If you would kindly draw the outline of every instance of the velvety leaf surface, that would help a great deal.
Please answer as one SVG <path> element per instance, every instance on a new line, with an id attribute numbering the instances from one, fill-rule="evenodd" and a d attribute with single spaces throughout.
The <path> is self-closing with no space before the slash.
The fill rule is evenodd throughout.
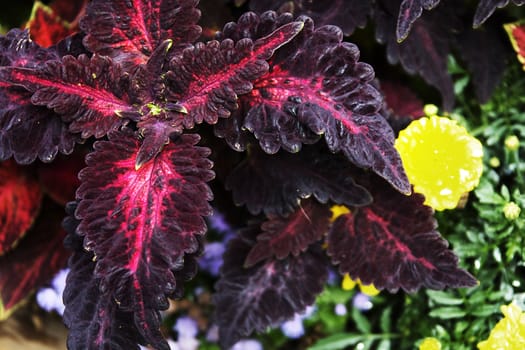
<path id="1" fill-rule="evenodd" d="M 493 13 L 497 8 L 503 8 L 509 4 L 510 0 L 480 0 L 474 17 L 473 24 L 474 28 L 481 26 Z M 512 0 L 512 4 L 519 6 L 525 4 L 525 0 Z"/>
<path id="2" fill-rule="evenodd" d="M 311 20 L 305 17 L 305 28 L 287 45 L 277 51 L 270 63 L 270 72 L 253 83 L 254 89 L 245 98 L 250 108 L 243 123 L 244 127 L 253 132 L 263 150 L 268 153 L 276 153 L 281 147 L 290 152 L 298 152 L 302 142 L 310 142 L 311 138 L 306 130 L 324 136 L 331 151 L 340 151 L 357 166 L 371 169 L 383 177 L 402 192 L 411 192 L 399 156 L 393 146 L 394 134 L 386 121 L 378 112 L 382 105 L 382 95 L 370 84 L 375 75 L 372 67 L 359 61 L 359 50 L 354 44 L 342 42 L 343 34 L 336 26 L 326 26 L 315 29 Z M 279 15 L 269 12 L 262 15 L 259 21 L 251 19 L 249 14 L 240 19 L 238 24 L 225 27 L 222 35 L 236 39 L 249 35 L 259 35 L 291 19 L 289 15 Z"/>
<path id="3" fill-rule="evenodd" d="M 0 67 L 6 66 L 23 67 L 32 68 L 45 61 L 58 58 L 56 54 L 53 50 L 46 49 L 41 47 L 30 39 L 28 30 L 12 29 L 5 36 L 0 34 Z"/>
<path id="4" fill-rule="evenodd" d="M 69 350 L 81 350 L 85 349 L 96 350 L 108 349 L 117 350 L 139 349 L 138 344 L 146 344 L 135 325 L 133 312 L 120 310 L 116 301 L 112 299 L 111 294 L 113 288 L 103 292 L 100 288 L 101 278 L 94 277 L 94 272 L 96 265 L 93 254 L 84 250 L 82 246 L 82 237 L 73 233 L 79 222 L 71 216 L 64 220 L 64 225 L 69 232 L 65 242 L 69 249 L 74 250 L 69 262 L 70 271 L 67 278 L 63 298 L 66 307 L 64 313 L 64 322 L 69 329 L 67 344 Z M 159 340 L 155 344 L 157 349 L 168 349 L 167 344 L 163 341 L 159 331 L 160 317 L 154 310 L 147 309 L 149 323 L 142 326 L 152 330 Z"/>
<path id="5" fill-rule="evenodd" d="M 450 6 L 441 6 L 434 10 L 425 14 L 412 25 L 411 33 L 402 43 L 398 43 L 395 34 L 395 24 L 397 13 L 394 2 L 387 0 L 378 0 L 375 13 L 376 29 L 376 39 L 381 43 L 386 44 L 388 63 L 393 64 L 400 63 L 408 74 L 418 74 L 429 84 L 437 88 L 441 94 L 443 107 L 447 110 L 451 110 L 454 100 L 453 81 L 447 69 L 447 57 L 451 50 L 450 48 L 451 34 L 457 27 L 455 14 Z"/>
<path id="6" fill-rule="evenodd" d="M 509 57 L 509 52 L 502 35 L 500 27 L 488 23 L 482 27 L 474 30 L 469 28 L 461 32 L 457 38 L 457 46 L 459 54 L 465 62 L 469 71 L 472 76 L 472 84 L 479 102 L 486 103 L 491 96 L 494 89 L 498 86 L 502 79 Z"/>
<path id="7" fill-rule="evenodd" d="M 255 1 L 250 1 L 250 8 L 254 11 L 260 13 L 271 10 L 281 13 L 289 12 L 296 16 L 304 15 L 312 18 L 318 27 L 326 24 L 335 25 L 341 28 L 345 35 L 351 35 L 357 27 L 362 28 L 366 25 L 368 15 L 370 14 L 372 1 L 368 0 L 344 0 L 322 1 L 294 0 L 293 1 L 283 0 L 273 1 L 265 0 L 259 0 Z"/>
<path id="8" fill-rule="evenodd" d="M 282 217 L 275 215 L 269 215 L 267 221 L 263 222 L 260 229 L 261 233 L 257 235 L 257 243 L 253 246 L 245 260 L 244 267 L 250 267 L 269 258 L 274 257 L 281 260 L 286 258 L 291 255 L 296 257 L 303 252 L 313 243 L 321 239 L 327 233 L 332 214 L 328 205 L 320 203 L 312 199 L 307 200 L 302 200 L 297 210 L 286 217 Z"/>
<path id="9" fill-rule="evenodd" d="M 431 10 L 439 4 L 440 0 L 403 0 L 400 5 L 399 11 L 399 15 L 397 21 L 397 26 L 396 33 L 397 41 L 400 42 L 406 39 L 411 29 L 414 22 L 422 15 L 423 9 L 427 10 Z"/>
<path id="10" fill-rule="evenodd" d="M 295 154 L 280 152 L 275 155 L 268 155 L 254 147 L 250 148 L 248 158 L 236 167 L 226 180 L 226 188 L 233 191 L 232 197 L 236 205 L 246 205 L 249 211 L 255 215 L 261 212 L 268 214 L 286 215 L 296 210 L 299 206 L 301 198 L 307 198 L 313 195 L 319 202 L 326 203 L 330 200 L 336 203 L 351 206 L 357 206 L 369 204 L 371 200 L 369 193 L 362 187 L 354 183 L 352 176 L 353 167 L 342 157 L 337 157 L 319 152 L 314 147 L 306 147 L 302 152 Z"/>
<path id="11" fill-rule="evenodd" d="M 47 210 L 43 210 L 28 233 L 20 242 L 15 249 L 0 257 L 0 320 L 7 318 L 16 306 L 38 287 L 49 281 L 60 269 L 65 267 L 66 262 L 69 252 L 62 246 L 65 234 L 61 226 L 61 221 L 63 217 L 63 209 L 50 201 L 45 201 L 43 207 Z"/>
<path id="12" fill-rule="evenodd" d="M 184 120 L 185 128 L 191 128 L 196 123 L 201 123 L 204 119 L 207 123 L 215 124 L 219 117 L 229 117 L 232 111 L 237 109 L 237 96 L 251 91 L 253 81 L 265 74 L 269 70 L 266 60 L 270 58 L 277 49 L 288 42 L 300 32 L 303 27 L 303 22 L 291 22 L 277 29 L 268 35 L 253 41 L 247 38 L 235 42 L 230 39 L 220 41 L 211 41 L 207 43 L 198 43 L 194 46 L 184 50 L 180 56 L 174 57 L 170 64 L 170 70 L 167 74 L 172 95 L 170 99 L 177 101 L 187 113 Z"/>
<path id="13" fill-rule="evenodd" d="M 393 190 L 380 179 L 376 177 L 367 187 L 373 190 L 374 203 L 368 206 L 355 209 L 350 213 L 339 217 L 334 223 L 328 235 L 328 252 L 334 264 L 338 264 L 340 273 L 348 273 L 354 279 L 359 278 L 364 285 L 373 283 L 376 288 L 395 292 L 400 288 L 407 292 L 414 292 L 423 287 L 433 289 L 442 289 L 446 287 L 468 287 L 476 285 L 477 281 L 467 272 L 458 267 L 458 259 L 448 247 L 447 241 L 440 236 L 431 208 L 423 205 L 424 197 L 418 194 L 405 196 Z"/>
<path id="14" fill-rule="evenodd" d="M 196 24 L 200 17 L 200 12 L 196 7 L 198 0 L 115 0 L 111 1 L 103 0 L 93 0 L 88 6 L 86 13 L 80 24 L 81 29 L 87 33 L 84 43 L 94 53 L 111 57 L 117 62 L 129 68 L 147 62 L 148 58 L 162 42 L 168 39 L 172 40 L 175 47 L 193 43 L 200 36 L 201 28 Z"/>
<path id="15" fill-rule="evenodd" d="M 95 151 L 86 157 L 87 167 L 80 172 L 81 185 L 77 192 L 78 207 L 75 214 L 81 221 L 76 232 L 84 237 L 84 247 L 95 254 L 97 263 L 94 275 L 96 279 L 100 278 L 100 290 L 118 303 L 120 310 L 134 312 L 134 322 L 145 339 L 156 339 L 156 334 L 148 326 L 152 317 L 152 310 L 168 308 L 167 296 L 172 296 L 177 290 L 177 280 L 172 271 L 182 269 L 184 262 L 184 254 L 193 254 L 199 251 L 199 237 L 205 233 L 206 227 L 203 217 L 212 214 L 208 201 L 212 199 L 212 194 L 206 183 L 212 179 L 211 162 L 206 158 L 210 153 L 209 149 L 195 146 L 199 139 L 198 135 L 181 135 L 165 146 L 162 152 L 137 170 L 136 158 L 140 143 L 139 138 L 130 130 L 109 133 L 109 141 L 100 141 L 94 144 Z"/>
<path id="16" fill-rule="evenodd" d="M 39 1 L 35 1 L 29 21 L 26 24 L 26 28 L 28 28 L 32 39 L 39 45 L 43 47 L 49 47 L 57 43 L 61 40 L 77 31 L 78 23 L 71 23 L 62 18 L 58 12 L 52 7 L 46 5 Z"/>
<path id="17" fill-rule="evenodd" d="M 13 248 L 32 225 L 40 209 L 42 197 L 42 191 L 38 182 L 31 169 L 19 166 L 13 161 L 8 161 L 0 162 L 0 256 Z"/>
<path id="18" fill-rule="evenodd" d="M 68 129 L 67 124 L 63 123 L 59 115 L 53 111 L 44 107 L 36 106 L 31 103 L 31 93 L 19 87 L 11 87 L 0 92 L 0 160 L 5 160 L 12 157 L 20 164 L 30 164 L 37 158 L 46 163 L 53 161 L 58 153 L 69 154 L 73 151 L 76 142 L 80 141 L 80 135 L 71 133 Z"/>
<path id="19" fill-rule="evenodd" d="M 315 297 L 321 292 L 328 276 L 326 257 L 319 246 L 313 246 L 304 253 L 281 260 L 270 259 L 249 268 L 242 268 L 248 253 L 255 243 L 255 239 L 258 229 L 251 229 L 242 233 L 240 237 L 231 240 L 224 257 L 224 261 L 221 271 L 221 277 L 215 286 L 217 291 L 213 299 L 216 306 L 216 318 L 219 329 L 219 337 L 223 348 L 228 349 L 239 339 L 248 335 L 254 331 L 266 331 L 268 327 L 275 326 L 303 311 L 315 301 Z"/>
<path id="20" fill-rule="evenodd" d="M 21 86 L 32 92 L 31 102 L 36 105 L 46 106 L 62 116 L 63 120 L 69 124 L 69 130 L 74 133 L 80 133 L 84 139 L 92 136 L 101 137 L 126 123 L 125 119 L 119 117 L 119 115 L 137 113 L 129 104 L 126 92 L 129 81 L 126 74 L 109 58 L 96 55 L 90 58 L 85 55 L 81 55 L 77 58 L 68 55 L 60 61 L 48 61 L 38 69 L 17 68 L 7 67 L 0 68 L 0 84 L 5 83 Z"/>

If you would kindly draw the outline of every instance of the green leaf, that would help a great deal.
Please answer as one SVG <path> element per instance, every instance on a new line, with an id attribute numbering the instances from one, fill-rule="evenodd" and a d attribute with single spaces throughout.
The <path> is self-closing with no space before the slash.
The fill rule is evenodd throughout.
<path id="1" fill-rule="evenodd" d="M 391 331 L 391 321 L 392 307 L 389 307 L 385 309 L 381 315 L 380 320 L 380 328 L 382 332 L 387 333 Z"/>
<path id="2" fill-rule="evenodd" d="M 467 313 L 465 311 L 458 307 L 441 307 L 434 309 L 428 314 L 432 317 L 442 319 L 451 319 L 464 317 Z"/>
<path id="3" fill-rule="evenodd" d="M 455 305 L 460 305 L 464 303 L 464 299 L 453 296 L 449 293 L 443 291 L 439 291 L 427 290 L 426 292 L 430 299 L 436 303 L 438 304 L 450 306 Z"/>
<path id="4" fill-rule="evenodd" d="M 334 350 L 343 349 L 349 346 L 357 344 L 365 338 L 363 335 L 350 333 L 341 333 L 339 334 L 335 334 L 326 338 L 320 340 L 307 349 L 310 350 Z"/>
<path id="5" fill-rule="evenodd" d="M 357 329 L 363 333 L 370 333 L 371 331 L 371 327 L 370 323 L 366 317 L 362 314 L 360 310 L 353 308 L 351 314 L 354 321 L 356 325 Z"/>

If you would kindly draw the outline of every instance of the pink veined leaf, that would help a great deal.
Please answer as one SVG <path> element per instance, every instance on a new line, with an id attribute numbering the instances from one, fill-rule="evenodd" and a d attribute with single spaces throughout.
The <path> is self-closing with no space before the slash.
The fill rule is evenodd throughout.
<path id="1" fill-rule="evenodd" d="M 129 79 L 127 75 L 109 58 L 96 55 L 90 58 L 86 55 L 80 55 L 77 59 L 72 56 L 66 56 L 60 61 L 49 61 L 37 69 L 10 67 L 0 67 L 0 84 L 5 83 L 23 87 L 32 93 L 31 102 L 35 105 L 46 106 L 62 116 L 63 121 L 69 124 L 69 130 L 74 133 L 81 133 L 82 138 L 93 136 L 99 138 L 127 123 L 127 119 L 120 117 L 140 114 L 130 104 L 127 94 Z"/>
<path id="2" fill-rule="evenodd" d="M 161 43 L 168 39 L 172 40 L 174 47 L 183 46 L 193 43 L 199 36 L 202 30 L 197 24 L 200 17 L 200 12 L 196 7 L 198 0 L 97 0 L 93 0 L 88 6 L 85 17 L 81 20 L 80 28 L 87 33 L 84 43 L 94 53 L 111 57 L 117 62 L 125 67 L 129 68 L 146 63 L 149 57 Z"/>
<path id="3" fill-rule="evenodd" d="M 323 135 L 331 152 L 340 151 L 357 166 L 373 170 L 386 179 L 401 192 L 410 193 L 410 187 L 399 156 L 393 146 L 394 134 L 386 120 L 378 113 L 382 105 L 382 96 L 371 84 L 375 74 L 372 67 L 359 61 L 359 50 L 354 44 L 342 42 L 343 34 L 338 27 L 326 26 L 315 29 L 312 21 L 307 19 L 303 30 L 287 45 L 276 51 L 270 62 L 270 71 L 253 83 L 253 90 L 242 98 L 249 107 L 242 125 L 254 134 L 263 150 L 268 153 L 276 153 L 281 147 L 290 152 L 299 152 L 302 143 L 310 142 L 308 130 L 318 135 Z M 240 20 L 238 25 L 225 27 L 223 36 L 238 40 L 247 35 L 262 35 L 278 23 L 291 19 L 286 15 L 277 16 L 273 13 L 267 13 L 251 26 Z"/>
<path id="4" fill-rule="evenodd" d="M 454 103 L 453 81 L 447 69 L 447 57 L 451 50 L 452 35 L 458 24 L 454 9 L 447 6 L 441 6 L 423 16 L 413 23 L 410 35 L 399 44 L 394 33 L 396 23 L 396 19 L 393 13 L 397 13 L 393 2 L 389 0 L 378 0 L 375 11 L 376 31 L 376 40 L 386 45 L 388 62 L 392 64 L 400 63 L 408 74 L 419 74 L 427 83 L 437 88 L 441 94 L 443 107 L 447 110 L 451 110 Z"/>
<path id="5" fill-rule="evenodd" d="M 474 28 L 478 28 L 490 17 L 497 8 L 502 8 L 508 5 L 511 0 L 480 0 L 474 17 L 473 24 Z M 512 0 L 512 3 L 517 6 L 525 5 L 525 0 Z"/>
<path id="6" fill-rule="evenodd" d="M 395 292 L 400 288 L 407 292 L 414 292 L 423 287 L 433 289 L 442 289 L 446 287 L 468 287 L 476 285 L 477 281 L 473 276 L 458 267 L 458 259 L 448 247 L 448 242 L 440 236 L 431 208 L 423 205 L 424 199 L 421 194 L 403 195 L 393 190 L 377 177 L 368 183 L 367 188 L 373 189 L 374 201 L 371 205 L 355 209 L 350 213 L 339 217 L 333 224 L 327 239 L 328 251 L 333 263 L 339 265 L 339 270 L 342 274 L 347 273 L 354 279 L 358 278 L 365 284 L 373 284 L 377 288 Z"/>
<path id="7" fill-rule="evenodd" d="M 219 327 L 219 338 L 224 349 L 228 349 L 241 338 L 247 336 L 254 331 L 264 332 L 270 327 L 280 324 L 286 320 L 293 318 L 294 314 L 302 312 L 309 306 L 313 304 L 317 295 L 321 293 L 328 276 L 326 256 L 318 245 L 313 245 L 306 251 L 296 256 L 291 255 L 282 260 L 269 259 L 249 268 L 244 268 L 243 264 L 248 253 L 255 243 L 255 236 L 259 231 L 249 227 L 237 237 L 231 240 L 224 256 L 224 263 L 221 269 L 221 277 L 215 286 L 217 291 L 213 298 L 216 307 L 215 318 Z"/>
<path id="8" fill-rule="evenodd" d="M 312 199 L 308 200 L 302 200 L 298 209 L 286 217 L 281 217 L 274 215 L 269 215 L 268 220 L 262 223 L 261 228 L 261 233 L 257 235 L 257 243 L 252 247 L 245 260 L 244 265 L 247 268 L 272 257 L 282 260 L 291 255 L 297 256 L 306 250 L 313 243 L 321 239 L 327 231 L 330 223 L 331 212 L 328 205 L 319 203 L 315 200 Z"/>
<path id="9" fill-rule="evenodd" d="M 368 0 L 343 0 L 321 1 L 295 0 L 291 1 L 287 0 L 281 0 L 277 1 L 273 0 L 260 0 L 256 1 L 250 1 L 250 9 L 256 12 L 261 13 L 265 11 L 272 10 L 282 13 L 288 12 L 296 16 L 304 15 L 313 19 L 318 26 L 329 24 L 339 26 L 347 36 L 351 35 L 357 27 L 362 28 L 366 25 L 368 15 L 370 14 L 372 7 L 372 1 Z"/>
<path id="10" fill-rule="evenodd" d="M 236 42 L 230 39 L 226 39 L 220 42 L 215 40 L 207 43 L 198 43 L 194 46 L 186 49 L 179 55 L 174 57 L 170 63 L 170 70 L 166 75 L 171 93 L 170 100 L 174 101 L 185 111 L 184 124 L 186 128 L 192 128 L 195 123 L 201 123 L 203 120 L 210 124 L 215 124 L 219 117 L 225 118 L 230 116 L 232 112 L 238 108 L 237 101 L 239 95 L 249 93 L 252 88 L 252 82 L 267 72 L 268 68 L 267 60 L 272 56 L 275 50 L 292 40 L 303 28 L 303 22 L 292 22 L 284 25 L 268 35 L 253 41 L 247 38 Z"/>
<path id="11" fill-rule="evenodd" d="M 87 167 L 79 173 L 81 184 L 77 192 L 78 206 L 74 215 L 81 220 L 76 232 L 84 237 L 84 247 L 95 254 L 96 264 L 94 278 L 100 278 L 100 291 L 108 297 L 117 302 L 121 310 L 134 312 L 137 327 L 143 326 L 147 328 L 149 309 L 160 310 L 168 307 L 167 296 L 172 296 L 179 288 L 177 278 L 173 272 L 184 267 L 184 255 L 196 253 L 200 248 L 199 237 L 205 233 L 206 227 L 203 217 L 212 214 L 208 201 L 212 199 L 212 194 L 206 182 L 213 180 L 212 163 L 206 158 L 210 153 L 209 149 L 195 146 L 199 139 L 198 135 L 182 135 L 173 140 L 153 159 L 138 169 L 135 168 L 137 152 L 140 146 L 139 138 L 129 130 L 110 132 L 108 141 L 99 141 L 94 144 L 95 151 L 86 157 Z M 144 329 L 143 337 L 148 338 L 149 329 Z"/>
<path id="12" fill-rule="evenodd" d="M 225 187 L 232 191 L 233 202 L 237 205 L 245 205 L 252 215 L 263 213 L 285 216 L 296 211 L 300 206 L 300 200 L 312 196 L 322 203 L 332 202 L 349 206 L 359 206 L 369 204 L 372 199 L 366 189 L 356 184 L 353 179 L 354 167 L 343 157 L 318 151 L 315 147 L 305 147 L 299 154 L 291 154 L 287 152 L 280 152 L 274 155 L 269 155 L 263 152 L 255 146 L 252 146 L 246 160 L 239 164 L 226 178 Z"/>
<path id="13" fill-rule="evenodd" d="M 56 59 L 59 57 L 53 49 L 46 49 L 41 47 L 30 39 L 28 30 L 12 29 L 5 35 L 0 35 L 0 67 L 5 66 L 34 68 L 39 64 L 48 60 Z"/>
<path id="14" fill-rule="evenodd" d="M 400 5 L 399 14 L 397 21 L 396 37 L 398 42 L 401 42 L 407 38 L 414 22 L 422 15 L 423 9 L 427 10 L 431 10 L 439 4 L 440 0 L 403 0 Z"/>

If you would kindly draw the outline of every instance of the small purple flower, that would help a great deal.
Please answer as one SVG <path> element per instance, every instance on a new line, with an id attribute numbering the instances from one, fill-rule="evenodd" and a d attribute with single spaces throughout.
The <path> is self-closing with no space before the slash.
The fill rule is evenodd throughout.
<path id="1" fill-rule="evenodd" d="M 208 330 L 206 335 L 206 339 L 207 341 L 215 343 L 219 341 L 219 329 L 217 325 L 215 324 L 213 324 Z"/>
<path id="2" fill-rule="evenodd" d="M 44 288 L 39 290 L 36 295 L 37 303 L 44 309 L 49 312 L 54 310 L 62 316 L 64 311 L 65 307 L 63 303 L 62 296 L 65 286 L 66 279 L 69 269 L 63 269 L 56 274 L 51 284 L 51 287 Z"/>
<path id="3" fill-rule="evenodd" d="M 365 311 L 370 310 L 373 306 L 370 296 L 367 295 L 360 292 L 359 292 L 355 294 L 355 295 L 352 302 L 354 307 L 360 310 Z"/>
<path id="4" fill-rule="evenodd" d="M 296 314 L 293 319 L 285 322 L 280 326 L 281 330 L 286 337 L 290 338 L 295 339 L 299 338 L 304 335 L 305 329 L 304 331 L 303 321 L 300 315 Z"/>
<path id="5" fill-rule="evenodd" d="M 347 308 L 345 304 L 339 304 L 341 303 L 337 304 L 336 305 L 334 309 L 335 314 L 339 316 L 345 316 L 347 313 Z"/>
<path id="6" fill-rule="evenodd" d="M 230 350 L 263 350 L 262 344 L 258 341 L 253 339 L 247 339 L 245 340 L 241 340 L 236 343 L 235 344 Z"/>
<path id="7" fill-rule="evenodd" d="M 192 318 L 187 316 L 183 316 L 178 318 L 173 328 L 178 334 L 178 339 L 179 341 L 184 338 L 195 338 L 198 333 L 198 325 L 196 321 Z"/>
<path id="8" fill-rule="evenodd" d="M 225 250 L 225 245 L 220 242 L 210 242 L 205 245 L 204 253 L 199 259 L 199 264 L 200 268 L 204 270 L 209 272 L 213 276 L 218 276 L 220 268 L 223 262 L 223 254 Z"/>

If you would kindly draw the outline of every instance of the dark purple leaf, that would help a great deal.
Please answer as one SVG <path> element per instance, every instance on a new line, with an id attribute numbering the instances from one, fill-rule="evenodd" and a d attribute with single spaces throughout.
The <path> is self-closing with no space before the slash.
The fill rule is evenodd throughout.
<path id="1" fill-rule="evenodd" d="M 268 327 L 275 326 L 303 311 L 315 301 L 315 297 L 321 292 L 328 276 L 326 256 L 318 246 L 313 246 L 305 252 L 297 256 L 291 256 L 282 260 L 275 260 L 271 259 L 249 268 L 242 267 L 248 253 L 255 244 L 255 236 L 259 230 L 250 229 L 242 233 L 240 237 L 231 240 L 224 257 L 224 263 L 221 269 L 221 277 L 216 285 L 217 292 L 214 296 L 214 302 L 216 306 L 216 318 L 219 328 L 221 344 L 225 349 L 229 348 L 242 337 L 247 336 L 254 331 L 266 331 Z"/>
<path id="2" fill-rule="evenodd" d="M 253 132 L 265 153 L 276 153 L 281 147 L 292 152 L 299 151 L 301 143 L 312 143 L 311 132 L 324 136 L 331 151 L 341 151 L 357 166 L 371 169 L 386 179 L 395 187 L 406 194 L 411 191 L 399 157 L 393 146 L 394 135 L 390 126 L 378 112 L 382 105 L 382 96 L 371 84 L 375 72 L 369 65 L 358 61 L 360 50 L 353 44 L 342 41 L 343 33 L 335 26 L 326 26 L 315 29 L 311 20 L 305 17 L 305 28 L 287 45 L 277 51 L 271 60 L 269 73 L 254 81 L 254 88 L 245 98 L 250 107 L 243 124 L 245 128 Z M 222 35 L 236 40 L 246 36 L 263 35 L 277 25 L 291 20 L 289 15 L 279 15 L 269 12 L 262 15 L 259 21 L 250 21 L 250 16 L 242 17 L 237 24 L 226 26 Z"/>
<path id="3" fill-rule="evenodd" d="M 54 51 L 50 49 L 44 49 L 30 39 L 28 30 L 22 31 L 18 29 L 12 29 L 4 36 L 0 36 L 0 67 L 6 66 L 34 68 L 39 64 L 48 60 L 57 59 L 58 57 Z"/>
<path id="4" fill-rule="evenodd" d="M 473 24 L 474 28 L 480 27 L 493 13 L 497 8 L 503 8 L 509 4 L 510 0 L 480 0 L 474 18 Z M 525 0 L 512 0 L 512 3 L 518 6 L 525 5 Z"/>
<path id="5" fill-rule="evenodd" d="M 343 204 L 349 206 L 359 206 L 369 204 L 371 200 L 369 193 L 362 187 L 355 184 L 352 177 L 354 168 L 344 158 L 322 153 L 313 148 L 307 148 L 298 154 L 293 154 L 282 152 L 270 156 L 253 147 L 250 151 L 247 159 L 240 164 L 229 176 L 226 181 L 226 188 L 233 191 L 233 199 L 236 205 L 246 205 L 249 211 L 255 215 L 263 211 L 267 214 L 285 215 L 297 209 L 301 198 L 307 198 L 313 195 L 319 202 L 326 203 L 330 200 L 338 204 Z"/>
<path id="6" fill-rule="evenodd" d="M 397 26 L 396 33 L 397 41 L 400 42 L 406 39 L 411 29 L 414 22 L 422 15 L 423 9 L 427 10 L 431 10 L 439 4 L 440 0 L 403 0 L 400 5 L 399 14 L 397 21 Z"/>
<path id="7" fill-rule="evenodd" d="M 387 46 L 387 59 L 390 64 L 400 63 L 407 73 L 420 75 L 427 83 L 437 88 L 441 94 L 443 106 L 446 110 L 451 110 L 454 100 L 453 82 L 447 68 L 447 57 L 451 50 L 450 46 L 451 36 L 457 27 L 454 9 L 447 6 L 440 6 L 436 10 L 427 13 L 414 23 L 410 34 L 402 43 L 398 43 L 395 35 L 396 15 L 395 4 L 388 0 L 379 0 L 375 10 L 376 29 L 376 39 Z"/>
<path id="8" fill-rule="evenodd" d="M 326 24 L 335 25 L 341 28 L 345 35 L 351 35 L 357 27 L 362 28 L 366 25 L 367 18 L 371 11 L 372 0 L 342 0 L 324 1 L 296 0 L 290 1 L 286 0 L 272 1 L 256 0 L 258 1 L 250 1 L 250 8 L 254 11 L 260 13 L 269 10 L 277 11 L 279 13 L 289 12 L 296 16 L 304 15 L 312 18 L 318 27 Z"/>
<path id="9" fill-rule="evenodd" d="M 302 200 L 297 210 L 284 218 L 274 215 L 269 215 L 268 220 L 262 223 L 261 228 L 261 233 L 257 235 L 257 243 L 253 246 L 245 260 L 244 266 L 248 268 L 262 261 L 272 257 L 282 260 L 291 255 L 296 257 L 303 252 L 313 243 L 321 239 L 327 231 L 330 223 L 331 213 L 328 205 L 323 205 L 312 199 L 308 200 Z"/>
<path id="10" fill-rule="evenodd" d="M 363 284 L 372 284 L 379 289 L 386 289 L 394 293 L 400 288 L 408 292 L 415 292 L 421 287 L 440 289 L 447 287 L 464 287 L 475 286 L 477 282 L 470 274 L 458 267 L 458 259 L 448 247 L 447 241 L 442 238 L 437 230 L 437 225 L 430 207 L 423 205 L 424 198 L 421 194 L 403 195 L 395 191 L 380 179 L 376 177 L 366 185 L 373 190 L 374 203 L 368 206 L 355 209 L 350 213 L 339 217 L 334 223 L 328 235 L 328 252 L 334 264 L 339 264 L 339 270 L 342 274 L 347 273 L 354 279 L 359 278 Z"/>
<path id="11" fill-rule="evenodd" d="M 472 81 L 475 92 L 480 103 L 486 103 L 497 85 L 498 86 L 502 79 L 506 66 L 510 51 L 506 45 L 499 26 L 489 24 L 475 30 L 471 29 L 467 29 L 461 33 L 457 38 L 457 43 L 458 51 L 465 62 L 469 71 L 472 75 Z"/>
<path id="12" fill-rule="evenodd" d="M 107 298 L 117 302 L 120 310 L 133 312 L 136 326 L 146 340 L 156 339 L 156 331 L 151 328 L 151 322 L 156 325 L 156 310 L 168 308 L 167 297 L 179 293 L 178 281 L 183 277 L 176 277 L 173 271 L 183 268 L 185 254 L 196 254 L 200 248 L 200 237 L 206 232 L 206 226 L 203 217 L 212 213 L 208 201 L 212 199 L 212 194 L 206 183 L 213 178 L 212 165 L 206 158 L 210 152 L 207 148 L 194 146 L 199 140 L 198 135 L 183 135 L 173 140 L 154 158 L 136 169 L 136 157 L 140 145 L 139 138 L 129 130 L 109 133 L 109 141 L 99 141 L 94 144 L 95 151 L 86 157 L 87 167 L 80 172 L 81 185 L 77 191 L 78 207 L 75 214 L 80 221 L 77 232 L 84 237 L 84 247 L 94 253 L 97 262 L 94 274 L 95 279 L 100 279 L 100 290 L 104 295 L 101 302 L 107 303 Z"/>
<path id="13" fill-rule="evenodd" d="M 13 160 L 0 162 L 0 256 L 11 250 L 25 234 L 33 224 L 39 212 L 42 199 L 42 191 L 33 171 L 30 168 L 18 166 Z"/>
<path id="14" fill-rule="evenodd" d="M 86 14 L 80 25 L 81 29 L 87 33 L 84 43 L 92 52 L 111 57 L 117 62 L 129 68 L 146 63 L 149 57 L 161 43 L 168 39 L 172 41 L 174 47 L 182 47 L 195 41 L 200 34 L 201 28 L 196 24 L 200 16 L 200 11 L 194 7 L 198 4 L 198 0 L 116 0 L 112 1 L 102 0 L 93 0 L 88 6 Z"/>
<path id="15" fill-rule="evenodd" d="M 126 93 L 128 89 L 129 80 L 127 75 L 109 58 L 94 55 L 91 59 L 85 55 L 80 55 L 78 59 L 71 56 L 66 56 L 61 60 L 49 61 L 39 68 L 35 69 L 6 67 L 0 68 L 0 84 L 5 83 L 23 87 L 32 93 L 31 102 L 36 105 L 45 106 L 60 114 L 65 122 L 69 124 L 69 130 L 74 133 L 80 133 L 84 139 L 91 136 L 102 137 L 110 131 L 118 128 L 126 123 L 126 119 L 119 117 L 125 115 L 139 114 L 129 103 Z"/>
<path id="16" fill-rule="evenodd" d="M 63 246 L 65 233 L 61 227 L 61 222 L 63 215 L 63 209 L 50 201 L 45 201 L 41 213 L 35 221 L 33 226 L 19 243 L 16 248 L 0 257 L 0 320 L 7 318 L 13 309 L 37 288 L 48 282 L 60 269 L 65 267 L 69 253 Z"/>
<path id="17" fill-rule="evenodd" d="M 237 109 L 237 96 L 251 91 L 253 81 L 259 78 L 267 72 L 268 68 L 267 60 L 272 56 L 274 51 L 287 43 L 300 32 L 303 27 L 303 22 L 291 22 L 277 29 L 268 35 L 253 41 L 247 38 L 235 42 L 229 38 L 222 41 L 211 41 L 207 43 L 198 43 L 193 47 L 185 49 L 181 55 L 174 57 L 170 63 L 170 70 L 167 74 L 171 95 L 170 99 L 176 101 L 187 114 L 184 119 L 185 128 L 192 128 L 195 123 L 201 123 L 204 119 L 207 123 L 215 124 L 219 117 L 229 117 L 233 111 Z"/>

